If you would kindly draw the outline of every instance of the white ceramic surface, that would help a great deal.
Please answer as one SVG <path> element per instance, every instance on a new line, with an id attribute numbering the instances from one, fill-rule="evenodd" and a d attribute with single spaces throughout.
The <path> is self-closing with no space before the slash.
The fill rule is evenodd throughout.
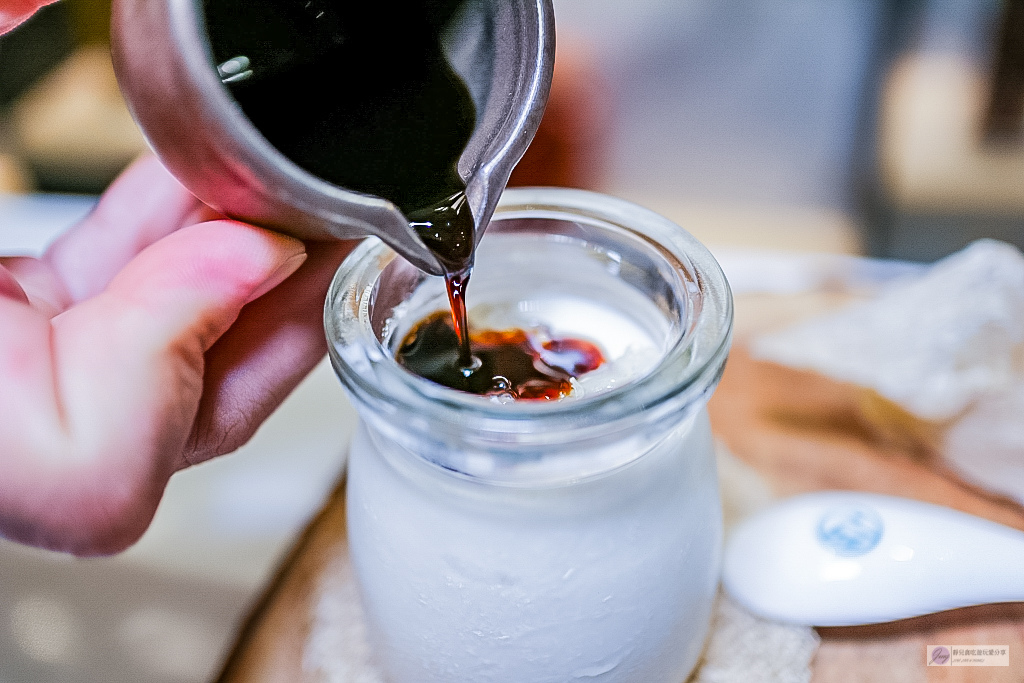
<path id="1" fill-rule="evenodd" d="M 1024 600 L 1024 532 L 944 507 L 896 497 L 850 492 L 823 492 L 793 497 L 742 523 L 727 542 L 722 581 L 727 591 L 746 608 L 772 620 L 821 626 L 839 626 L 884 622 L 970 605 Z"/>

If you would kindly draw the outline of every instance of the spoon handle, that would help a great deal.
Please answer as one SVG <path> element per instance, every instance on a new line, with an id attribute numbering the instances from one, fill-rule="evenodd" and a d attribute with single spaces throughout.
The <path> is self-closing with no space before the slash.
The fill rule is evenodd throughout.
<path id="1" fill-rule="evenodd" d="M 1024 532 L 944 507 L 896 497 L 839 491 L 801 495 L 787 500 L 743 522 L 732 535 L 726 549 L 723 568 L 723 586 L 738 601 L 753 612 L 777 621 L 827 626 L 838 626 L 884 622 L 975 604 L 1024 600 Z"/>

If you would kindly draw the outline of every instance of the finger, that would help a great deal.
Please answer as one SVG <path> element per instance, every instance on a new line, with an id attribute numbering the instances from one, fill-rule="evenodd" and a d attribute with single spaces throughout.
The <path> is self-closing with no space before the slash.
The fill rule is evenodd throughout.
<path id="1" fill-rule="evenodd" d="M 27 361 L 44 357 L 54 369 L 48 380 L 38 368 L 28 386 L 52 393 L 48 411 L 21 402 L 25 398 L 4 393 L 7 413 L 0 421 L 4 475 L 0 480 L 0 509 L 4 534 L 36 534 L 29 542 L 83 554 L 112 552 L 128 546 L 145 530 L 189 435 L 203 389 L 204 353 L 236 318 L 244 305 L 291 274 L 306 256 L 299 241 L 239 223 L 221 221 L 184 228 L 152 245 L 129 263 L 103 293 L 56 316 L 34 345 L 30 340 L 20 348 L 25 362 L 14 361 L 4 372 L 36 367 Z M 39 430 L 36 441 L 20 451 L 12 446 L 24 442 L 18 422 L 47 418 L 58 426 Z M 45 399 L 33 395 L 36 403 L 46 404 Z"/>
<path id="2" fill-rule="evenodd" d="M 235 324 L 210 350 L 206 357 L 207 368 L 202 398 L 192 434 L 178 467 L 185 467 L 234 450 L 249 440 L 259 426 L 325 355 L 326 343 L 323 328 L 323 309 L 328 285 L 341 262 L 357 242 L 307 243 L 308 261 L 289 279 L 260 299 L 245 307 Z"/>
<path id="3" fill-rule="evenodd" d="M 3 460 L 1 483 L 9 472 L 6 461 L 10 451 L 23 443 L 31 444 L 33 450 L 39 452 L 49 451 L 55 444 L 49 439 L 63 431 L 59 406 L 54 392 L 55 386 L 51 349 L 51 331 L 48 319 L 30 307 L 9 298 L 0 298 L 0 376 L 2 383 L 0 395 L 0 456 Z"/>
<path id="4" fill-rule="evenodd" d="M 0 398 L 0 470 L 0 536 L 23 543 L 72 552 L 94 548 L 95 534 L 81 525 L 83 507 L 92 510 L 104 507 L 103 499 L 82 503 L 90 489 L 103 489 L 102 482 L 112 480 L 76 448 L 67 430 L 56 370 L 53 331 L 49 319 L 30 307 L 5 299 L 0 300 L 0 373 L 4 383 Z"/>
<path id="5" fill-rule="evenodd" d="M 116 423 L 107 425 L 113 433 L 122 419 L 117 410 L 136 405 L 148 410 L 156 391 L 163 400 L 173 402 L 175 393 L 167 393 L 164 382 L 171 380 L 171 389 L 187 375 L 189 384 L 202 377 L 204 354 L 237 317 L 243 306 L 292 274 L 306 258 L 304 245 L 297 240 L 237 222 L 217 221 L 183 228 L 146 249 L 122 270 L 103 293 L 53 319 L 53 324 L 60 344 L 59 357 L 69 360 L 63 374 L 69 385 L 68 404 L 83 406 L 82 420 L 92 425 L 114 419 Z M 83 379 L 101 371 L 109 374 L 101 399 L 88 406 L 88 393 L 96 390 Z"/>
<path id="6" fill-rule="evenodd" d="M 30 16 L 39 8 L 45 5 L 50 4 L 57 0 L 0 0 L 0 34 L 6 33 L 24 21 Z"/>
<path id="7" fill-rule="evenodd" d="M 203 206 L 169 174 L 155 157 L 146 156 L 132 164 L 108 189 L 90 215 L 51 245 L 43 259 L 58 273 L 72 301 L 82 301 L 101 292 L 118 272 L 146 247 L 183 226 L 190 217 L 195 217 Z"/>

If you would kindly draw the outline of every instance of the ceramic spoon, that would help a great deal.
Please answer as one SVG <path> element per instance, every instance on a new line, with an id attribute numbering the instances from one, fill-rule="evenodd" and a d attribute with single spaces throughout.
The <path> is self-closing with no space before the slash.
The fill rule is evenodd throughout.
<path id="1" fill-rule="evenodd" d="M 837 626 L 885 622 L 974 604 L 1024 601 L 1024 532 L 944 507 L 896 497 L 850 492 L 823 492 L 793 497 L 739 524 L 726 547 L 723 571 L 724 588 L 740 603 L 753 612 L 773 620 L 822 626 Z"/>

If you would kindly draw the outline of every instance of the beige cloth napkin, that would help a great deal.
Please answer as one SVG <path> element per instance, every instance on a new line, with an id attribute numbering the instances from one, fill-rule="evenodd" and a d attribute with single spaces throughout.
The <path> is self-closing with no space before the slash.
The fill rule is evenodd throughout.
<path id="1" fill-rule="evenodd" d="M 690 679 L 690 683 L 807 683 L 811 677 L 810 665 L 820 641 L 812 628 L 773 623 L 755 617 L 724 595 L 720 595 L 715 608 L 711 630 L 702 660 Z M 385 683 L 380 670 L 373 664 L 351 564 L 346 550 L 334 559 L 333 566 L 323 573 L 315 605 L 312 629 L 303 654 L 303 668 L 324 683 Z M 758 474 L 719 445 L 717 450 L 726 532 L 738 521 L 769 503 L 775 497 Z"/>
<path id="2" fill-rule="evenodd" d="M 816 316 L 756 338 L 751 346 L 754 357 L 869 389 L 906 412 L 916 425 L 901 420 L 900 429 L 933 434 L 934 446 L 959 475 L 977 485 L 1012 498 L 1024 505 L 1024 422 L 1019 418 L 1024 410 L 1024 253 L 1014 246 L 993 240 L 980 240 L 926 268 L 921 274 L 892 282 L 871 297 L 825 315 Z M 891 418 L 891 410 L 874 417 Z"/>

